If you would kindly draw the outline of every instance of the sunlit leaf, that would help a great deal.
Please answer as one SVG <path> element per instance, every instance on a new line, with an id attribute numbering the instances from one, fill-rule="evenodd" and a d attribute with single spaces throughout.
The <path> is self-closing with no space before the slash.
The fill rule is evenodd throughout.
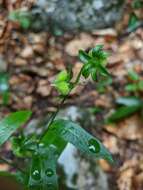
<path id="1" fill-rule="evenodd" d="M 138 84 L 134 83 L 136 84 L 132 83 L 134 84 L 129 84 L 125 86 L 125 90 L 127 91 L 134 92 L 138 90 Z"/>
<path id="2" fill-rule="evenodd" d="M 131 79 L 135 81 L 139 80 L 139 76 L 135 71 L 131 70 L 128 72 L 128 74 L 130 78 Z"/>
<path id="3" fill-rule="evenodd" d="M 56 78 L 55 82 L 68 81 L 69 77 L 69 75 L 67 71 L 65 70 L 61 71 L 56 77 Z"/>
<path id="4" fill-rule="evenodd" d="M 63 95 L 67 95 L 70 90 L 70 88 L 69 83 L 68 83 L 64 81 L 56 83 L 55 82 L 54 87 Z"/>

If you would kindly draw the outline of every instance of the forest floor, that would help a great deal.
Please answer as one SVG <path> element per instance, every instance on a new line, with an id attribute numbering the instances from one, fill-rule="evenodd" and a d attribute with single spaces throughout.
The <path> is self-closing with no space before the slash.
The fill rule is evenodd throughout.
<path id="1" fill-rule="evenodd" d="M 58 93 L 52 88 L 51 84 L 58 72 L 66 68 L 72 67 L 75 74 L 80 70 L 81 64 L 78 58 L 78 50 L 83 49 L 87 50 L 98 44 L 104 44 L 104 49 L 108 51 L 110 54 L 108 61 L 108 68 L 113 77 L 112 82 L 106 85 L 101 92 L 96 83 L 94 83 L 89 80 L 86 85 L 80 85 L 73 91 L 65 105 L 66 108 L 70 105 L 75 105 L 81 108 L 100 108 L 101 112 L 96 115 L 97 120 L 99 123 L 98 127 L 91 129 L 92 133 L 97 135 L 114 156 L 118 163 L 113 167 L 111 166 L 103 160 L 99 161 L 101 168 L 111 176 L 111 183 L 115 185 L 116 189 L 121 190 L 143 190 L 143 122 L 141 116 L 137 113 L 128 118 L 121 121 L 113 125 L 102 124 L 102 120 L 114 110 L 116 106 L 115 102 L 118 97 L 123 96 L 127 96 L 138 95 L 142 100 L 143 91 L 132 93 L 125 90 L 125 86 L 131 82 L 127 72 L 132 69 L 139 74 L 141 80 L 143 80 L 143 30 L 139 28 L 136 32 L 124 37 L 119 37 L 117 31 L 113 28 L 101 30 L 96 30 L 89 33 L 70 34 L 66 33 L 62 36 L 54 36 L 46 32 L 35 33 L 28 31 L 23 32 L 15 25 L 6 21 L 5 16 L 6 12 L 3 12 L 0 17 L 3 26 L 0 32 L 0 70 L 8 72 L 10 77 L 9 81 L 10 87 L 10 99 L 7 106 L 0 106 L 0 117 L 12 111 L 24 109 L 29 109 L 33 111 L 33 118 L 46 116 L 50 112 L 54 112 L 58 103 L 55 97 Z M 0 164 L 0 168 L 6 168 L 6 166 Z M 0 99 L 1 105 L 2 103 L 2 99 Z"/>

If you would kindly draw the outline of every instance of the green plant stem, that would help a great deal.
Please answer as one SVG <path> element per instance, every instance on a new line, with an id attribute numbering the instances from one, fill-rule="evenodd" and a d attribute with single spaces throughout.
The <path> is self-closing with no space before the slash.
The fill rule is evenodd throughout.
<path id="1" fill-rule="evenodd" d="M 74 83 L 73 82 L 74 87 L 73 88 L 78 84 L 82 73 L 83 67 L 82 67 L 78 75 L 77 76 L 77 77 Z"/>
<path id="2" fill-rule="evenodd" d="M 51 124 L 52 124 L 58 113 L 60 109 L 63 105 L 66 99 L 68 98 L 69 94 L 69 93 L 65 96 L 64 96 L 62 100 L 61 101 L 61 102 L 54 113 L 52 115 L 47 125 L 48 128 Z M 70 92 L 71 92 L 71 91 L 70 90 Z"/>
<path id="3" fill-rule="evenodd" d="M 40 139 L 41 141 L 44 136 L 46 132 L 47 133 L 48 130 L 51 125 L 55 119 L 60 110 L 64 103 L 65 103 L 66 99 L 68 99 L 69 95 L 73 89 L 74 87 L 75 89 L 75 87 L 79 82 L 82 72 L 82 67 L 80 71 L 81 72 L 79 72 L 75 81 L 75 82 L 72 83 L 72 85 L 73 85 L 68 94 L 64 96 L 56 110 L 51 116 L 48 123 L 47 122 L 46 129 L 42 135 L 41 135 Z"/>
<path id="4" fill-rule="evenodd" d="M 0 161 L 4 162 L 5 163 L 18 170 L 22 172 L 23 174 L 24 171 L 15 164 L 8 160 L 2 157 L 0 157 Z"/>

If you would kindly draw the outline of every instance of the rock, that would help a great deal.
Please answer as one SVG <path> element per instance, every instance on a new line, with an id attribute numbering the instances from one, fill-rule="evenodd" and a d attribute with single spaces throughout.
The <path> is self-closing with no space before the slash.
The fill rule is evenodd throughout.
<path id="1" fill-rule="evenodd" d="M 108 4 L 106 0 L 59 0 L 38 0 L 36 6 L 33 7 L 32 11 L 33 19 L 32 23 L 32 28 L 36 30 L 43 29 L 45 26 L 47 30 L 51 30 L 55 32 L 56 34 L 60 34 L 62 30 L 63 31 L 73 31 L 82 30 L 87 31 L 89 30 L 103 28 L 113 26 L 113 24 L 121 18 L 123 9 L 124 0 L 108 0 Z"/>

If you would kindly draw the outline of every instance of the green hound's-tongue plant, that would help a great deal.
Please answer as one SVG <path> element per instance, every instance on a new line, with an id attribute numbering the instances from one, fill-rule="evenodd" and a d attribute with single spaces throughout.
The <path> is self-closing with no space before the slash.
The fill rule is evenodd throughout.
<path id="1" fill-rule="evenodd" d="M 79 58 L 84 63 L 76 78 L 74 82 L 72 73 L 65 70 L 59 73 L 56 78 L 53 84 L 60 94 L 61 102 L 58 107 L 55 113 L 52 114 L 46 126 L 45 125 L 46 129 L 40 135 L 36 135 L 36 133 L 31 136 L 22 134 L 11 138 L 12 146 L 12 150 L 16 157 L 25 160 L 23 164 L 25 167 L 21 168 L 11 161 L 9 161 L 2 157 L 1 160 L 9 164 L 17 170 L 11 174 L 7 173 L 8 176 L 12 175 L 21 183 L 25 189 L 45 190 L 58 190 L 58 186 L 56 170 L 57 161 L 66 146 L 68 142 L 72 144 L 81 151 L 98 159 L 102 158 L 112 163 L 114 162 L 110 153 L 99 140 L 88 133 L 81 127 L 77 124 L 71 121 L 62 119 L 56 119 L 56 116 L 71 92 L 78 84 L 82 75 L 85 79 L 90 76 L 95 81 L 102 79 L 102 77 L 109 77 L 110 75 L 106 68 L 107 58 L 108 54 L 104 51 L 102 45 L 98 45 L 87 53 L 81 49 L 79 52 Z M 16 129 L 22 125 L 30 116 L 30 112 L 27 111 L 11 113 L 8 117 L 1 121 L 0 126 L 2 126 L 0 129 L 0 145 L 4 143 Z"/>

